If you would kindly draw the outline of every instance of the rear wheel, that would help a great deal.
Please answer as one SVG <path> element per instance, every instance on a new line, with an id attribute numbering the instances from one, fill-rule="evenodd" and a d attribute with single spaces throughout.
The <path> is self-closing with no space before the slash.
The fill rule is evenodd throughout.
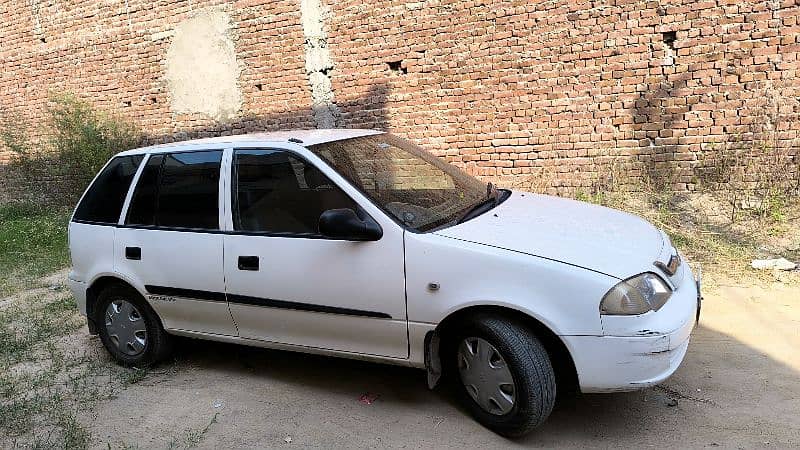
<path id="1" fill-rule="evenodd" d="M 510 437 L 522 436 L 545 422 L 553 408 L 556 394 L 556 385 L 554 371 L 546 350 L 533 333 L 523 325 L 495 316 L 485 315 L 475 317 L 463 324 L 450 342 L 451 373 L 456 374 L 460 394 L 465 405 L 480 423 L 498 433 Z"/>
<path id="2" fill-rule="evenodd" d="M 171 347 L 170 337 L 164 330 L 158 318 L 155 313 L 137 291 L 129 287 L 120 285 L 114 285 L 105 289 L 99 294 L 96 309 L 98 316 L 96 320 L 101 340 L 108 351 L 121 364 L 131 366 L 147 366 L 162 360 L 169 354 Z"/>

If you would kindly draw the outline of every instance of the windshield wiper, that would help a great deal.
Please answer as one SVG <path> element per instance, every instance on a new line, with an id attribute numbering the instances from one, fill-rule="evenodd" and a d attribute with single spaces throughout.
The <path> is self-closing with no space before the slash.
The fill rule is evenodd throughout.
<path id="1" fill-rule="evenodd" d="M 456 224 L 460 224 L 489 210 L 493 208 L 496 204 L 496 198 L 487 198 L 473 206 L 462 215 L 456 222 Z"/>
<path id="2" fill-rule="evenodd" d="M 490 181 L 487 185 L 487 198 L 468 209 L 456 222 L 456 224 L 460 224 L 489 210 L 497 206 L 500 200 L 500 196 L 499 193 Z"/>

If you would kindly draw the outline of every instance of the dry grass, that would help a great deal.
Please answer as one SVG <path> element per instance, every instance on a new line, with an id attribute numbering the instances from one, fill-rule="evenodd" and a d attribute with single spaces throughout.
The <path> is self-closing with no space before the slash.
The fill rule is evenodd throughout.
<path id="1" fill-rule="evenodd" d="M 758 150 L 767 152 L 770 164 L 751 165 L 747 171 L 724 169 L 730 180 L 747 173 L 748 179 L 757 180 L 765 187 L 759 190 L 746 189 L 744 181 L 738 190 L 725 183 L 713 184 L 708 180 L 700 186 L 705 188 L 698 192 L 672 192 L 670 180 L 666 178 L 633 180 L 626 176 L 629 167 L 619 164 L 610 164 L 602 170 L 591 171 L 605 175 L 590 180 L 590 186 L 584 190 L 566 190 L 560 187 L 558 175 L 554 170 L 542 169 L 528 176 L 521 177 L 504 184 L 512 189 L 573 197 L 580 200 L 630 212 L 646 219 L 669 234 L 674 243 L 693 263 L 702 265 L 707 280 L 730 278 L 754 282 L 786 281 L 800 283 L 800 272 L 784 272 L 756 271 L 750 268 L 751 259 L 781 257 L 800 263 L 800 200 L 793 189 L 797 172 L 794 160 L 788 157 L 790 150 L 784 148 L 775 150 Z M 749 203 L 734 200 L 748 197 L 760 199 Z M 724 154 L 710 154 L 707 161 L 724 156 Z"/>
<path id="2" fill-rule="evenodd" d="M 736 133 L 728 134 L 722 142 L 706 146 L 698 156 L 698 161 L 694 168 L 695 181 L 699 189 L 714 192 L 729 205 L 729 222 L 736 222 L 741 216 L 759 215 L 763 220 L 769 217 L 775 221 L 783 221 L 788 208 L 796 205 L 795 201 L 800 194 L 800 155 L 797 142 L 788 131 L 798 119 L 799 102 L 797 98 L 784 96 L 769 82 L 760 89 L 759 102 L 752 108 L 752 114 L 755 119 L 750 125 L 736 127 Z"/>
<path id="3" fill-rule="evenodd" d="M 662 194 L 650 192 L 612 193 L 603 196 L 601 204 L 633 213 L 643 217 L 669 234 L 674 243 L 692 262 L 702 265 L 707 279 L 712 281 L 716 279 L 735 279 L 752 282 L 765 281 L 800 282 L 800 272 L 787 272 L 755 271 L 749 267 L 752 259 L 782 257 L 796 261 L 800 258 L 800 202 L 796 201 L 786 205 L 786 214 L 779 219 L 754 215 L 732 222 L 728 213 L 727 199 L 716 193 Z"/>
<path id="4" fill-rule="evenodd" d="M 91 413 L 93 405 L 142 380 L 147 373 L 142 370 L 123 368 L 112 362 L 101 346 L 92 344 L 85 331 L 85 318 L 79 315 L 74 300 L 63 283 L 50 287 L 18 292 L 12 296 L 0 299 L 0 448 L 87 448 L 91 442 L 91 436 L 82 423 L 81 417 Z M 38 285 L 50 285 L 56 281 L 49 279 L 39 280 Z M 62 278 L 65 274 L 61 272 L 57 278 Z"/>
<path id="5" fill-rule="evenodd" d="M 772 140 L 765 142 L 742 141 L 735 136 L 718 145 L 712 146 L 702 153 L 698 165 L 695 170 L 696 182 L 702 190 L 716 192 L 728 205 L 730 222 L 736 222 L 742 214 L 747 215 L 757 214 L 762 218 L 769 216 L 779 221 L 785 213 L 785 208 L 800 191 L 800 161 L 796 158 L 794 146 Z"/>

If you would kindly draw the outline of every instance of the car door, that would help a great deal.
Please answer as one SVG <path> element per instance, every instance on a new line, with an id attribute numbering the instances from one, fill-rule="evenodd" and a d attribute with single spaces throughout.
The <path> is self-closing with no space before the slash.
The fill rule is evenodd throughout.
<path id="1" fill-rule="evenodd" d="M 236 329 L 230 315 L 224 293 L 223 256 L 223 239 L 220 233 L 220 194 L 221 190 L 220 169 L 223 150 L 167 153 L 151 155 L 142 170 L 129 204 L 124 224 L 117 228 L 115 239 L 115 270 L 147 292 L 149 301 L 167 329 L 191 331 L 236 336 Z"/>
<path id="2" fill-rule="evenodd" d="M 224 269 L 230 310 L 242 337 L 300 346 L 401 358 L 408 357 L 407 328 L 404 277 L 403 230 L 384 216 L 376 216 L 374 206 L 367 205 L 384 230 L 379 241 L 363 242 L 330 239 L 318 234 L 318 219 L 324 210 L 348 207 L 362 214 L 369 214 L 353 198 L 314 165 L 296 153 L 279 149 L 239 149 L 233 151 L 231 182 L 231 225 L 234 231 L 224 236 Z"/>

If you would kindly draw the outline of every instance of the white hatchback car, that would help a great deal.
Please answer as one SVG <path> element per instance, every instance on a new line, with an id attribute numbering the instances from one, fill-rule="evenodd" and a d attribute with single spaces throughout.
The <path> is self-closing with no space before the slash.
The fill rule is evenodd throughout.
<path id="1" fill-rule="evenodd" d="M 700 307 L 699 283 L 665 234 L 637 216 L 578 201 L 499 189 L 480 181 L 403 140 L 389 134 L 367 130 L 305 130 L 213 138 L 150 147 L 120 153 L 105 166 L 81 198 L 68 229 L 73 267 L 68 278 L 80 309 L 113 357 L 127 365 L 147 365 L 167 356 L 172 335 L 363 359 L 426 368 L 431 389 L 443 374 L 457 380 L 464 402 L 480 422 L 504 436 L 519 436 L 542 424 L 553 408 L 557 387 L 578 386 L 582 392 L 628 391 L 652 385 L 669 377 L 683 360 Z"/>

